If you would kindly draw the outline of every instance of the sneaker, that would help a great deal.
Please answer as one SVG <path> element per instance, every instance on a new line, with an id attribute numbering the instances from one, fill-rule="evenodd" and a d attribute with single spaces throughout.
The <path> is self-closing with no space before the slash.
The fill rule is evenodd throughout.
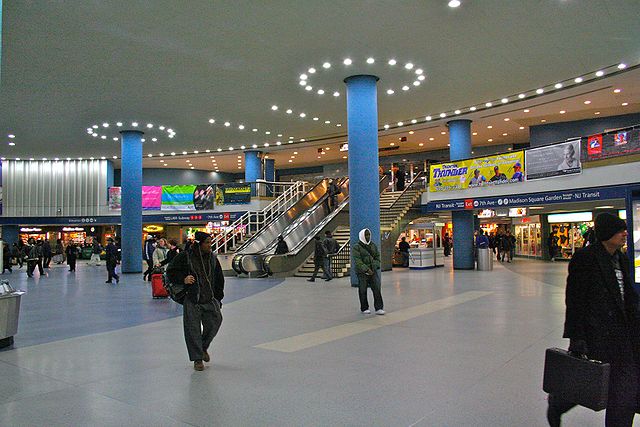
<path id="1" fill-rule="evenodd" d="M 210 363 L 210 357 L 207 351 L 203 351 L 203 361 L 208 363 L 209 361 Z"/>
<path id="2" fill-rule="evenodd" d="M 384 315 L 385 313 L 386 312 L 382 309 L 378 310 L 377 309 L 375 313 L 378 315 Z"/>
<path id="3" fill-rule="evenodd" d="M 371 314 L 371 311 L 368 309 L 364 310 L 361 312 L 364 314 Z"/>
<path id="4" fill-rule="evenodd" d="M 202 360 L 198 360 L 194 362 L 194 370 L 199 371 L 203 371 L 204 369 L 204 364 Z"/>
<path id="5" fill-rule="evenodd" d="M 107 280 L 106 282 L 105 280 L 105 284 L 112 284 L 112 281 Z"/>
<path id="6" fill-rule="evenodd" d="M 315 282 L 315 279 L 311 278 L 311 279 L 306 280 L 310 282 Z"/>

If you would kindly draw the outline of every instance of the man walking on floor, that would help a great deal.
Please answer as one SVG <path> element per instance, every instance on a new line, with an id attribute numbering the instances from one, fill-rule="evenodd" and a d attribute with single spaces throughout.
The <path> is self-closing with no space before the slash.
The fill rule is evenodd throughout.
<path id="1" fill-rule="evenodd" d="M 327 282 L 333 278 L 329 274 L 325 266 L 325 259 L 327 259 L 327 252 L 324 243 L 319 235 L 316 235 L 314 239 L 315 243 L 314 256 L 314 271 L 311 278 L 307 280 L 310 282 L 314 282 L 320 268 L 323 270 L 323 277 Z"/>
<path id="2" fill-rule="evenodd" d="M 105 283 L 111 284 L 114 277 L 117 283 L 119 283 L 119 276 L 116 272 L 116 267 L 119 260 L 119 254 L 117 248 L 114 243 L 114 239 L 110 237 L 107 239 L 108 243 L 105 249 L 106 253 L 106 266 L 108 274 L 108 278 Z"/>
<path id="3" fill-rule="evenodd" d="M 195 240 L 188 250 L 179 253 L 167 267 L 166 273 L 171 283 L 184 283 L 186 288 L 186 296 L 183 303 L 183 325 L 186 344 L 190 360 L 194 362 L 194 370 L 199 371 L 204 370 L 204 362 L 210 362 L 208 350 L 212 341 L 217 334 L 222 323 L 221 302 L 224 297 L 224 277 L 222 269 L 211 247 L 211 237 L 206 233 L 198 231 L 195 235 Z"/>

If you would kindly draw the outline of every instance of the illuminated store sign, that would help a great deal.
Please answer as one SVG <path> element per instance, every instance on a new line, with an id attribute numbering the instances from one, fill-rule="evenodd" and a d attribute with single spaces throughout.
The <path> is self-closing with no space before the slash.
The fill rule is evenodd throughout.
<path id="1" fill-rule="evenodd" d="M 561 223 L 584 222 L 589 222 L 593 220 L 593 216 L 591 212 L 575 212 L 577 213 L 556 214 L 552 214 L 548 215 L 548 223 Z"/>

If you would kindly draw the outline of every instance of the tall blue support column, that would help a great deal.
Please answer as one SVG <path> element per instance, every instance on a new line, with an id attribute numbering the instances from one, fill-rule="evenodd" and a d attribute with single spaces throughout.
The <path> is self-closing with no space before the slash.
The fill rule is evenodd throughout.
<path id="1" fill-rule="evenodd" d="M 275 182 L 276 178 L 275 177 L 275 159 L 264 159 L 264 177 L 265 181 L 271 182 Z M 273 189 L 271 186 L 267 186 L 267 190 L 266 195 L 269 197 L 273 196 Z"/>
<path id="2" fill-rule="evenodd" d="M 474 215 L 472 210 L 466 211 L 452 211 L 453 233 L 454 248 L 453 255 L 453 263 L 454 269 L 458 269 L 467 270 L 474 269 L 475 265 L 473 244 L 474 222 Z M 448 122 L 450 138 L 450 161 L 454 161 L 469 158 L 471 157 L 471 120 L 460 119 Z"/>
<path id="3" fill-rule="evenodd" d="M 370 75 L 355 75 L 345 79 L 347 90 L 347 114 L 349 154 L 348 158 L 349 180 L 349 196 L 350 238 L 352 248 L 359 240 L 359 233 L 362 228 L 370 228 L 372 241 L 381 249 L 380 228 L 379 178 L 378 137 L 377 86 L 378 77 Z M 352 251 L 351 285 L 356 287 L 358 282 Z"/>
<path id="4" fill-rule="evenodd" d="M 122 273 L 140 273 L 142 269 L 142 143 L 143 132 L 133 130 L 121 131 L 121 229 Z"/>
<path id="5" fill-rule="evenodd" d="M 260 154 L 262 154 L 258 151 L 244 151 L 245 159 L 245 182 L 256 182 L 258 179 L 262 179 L 262 172 Z M 256 195 L 256 187 L 252 185 L 252 195 Z"/>
<path id="6" fill-rule="evenodd" d="M 2 240 L 10 245 L 10 248 L 13 243 L 18 242 L 19 229 L 19 225 L 2 225 Z"/>

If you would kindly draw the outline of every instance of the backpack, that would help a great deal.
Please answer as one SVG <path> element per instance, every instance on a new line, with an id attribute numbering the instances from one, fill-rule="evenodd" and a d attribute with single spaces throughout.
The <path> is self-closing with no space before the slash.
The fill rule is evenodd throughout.
<path id="1" fill-rule="evenodd" d="M 169 278 L 165 270 L 162 274 L 163 280 L 163 286 L 172 300 L 179 304 L 183 304 L 187 294 L 187 288 L 184 283 L 173 283 Z M 190 272 L 191 270 L 191 262 L 189 254 L 186 254 Z"/>

